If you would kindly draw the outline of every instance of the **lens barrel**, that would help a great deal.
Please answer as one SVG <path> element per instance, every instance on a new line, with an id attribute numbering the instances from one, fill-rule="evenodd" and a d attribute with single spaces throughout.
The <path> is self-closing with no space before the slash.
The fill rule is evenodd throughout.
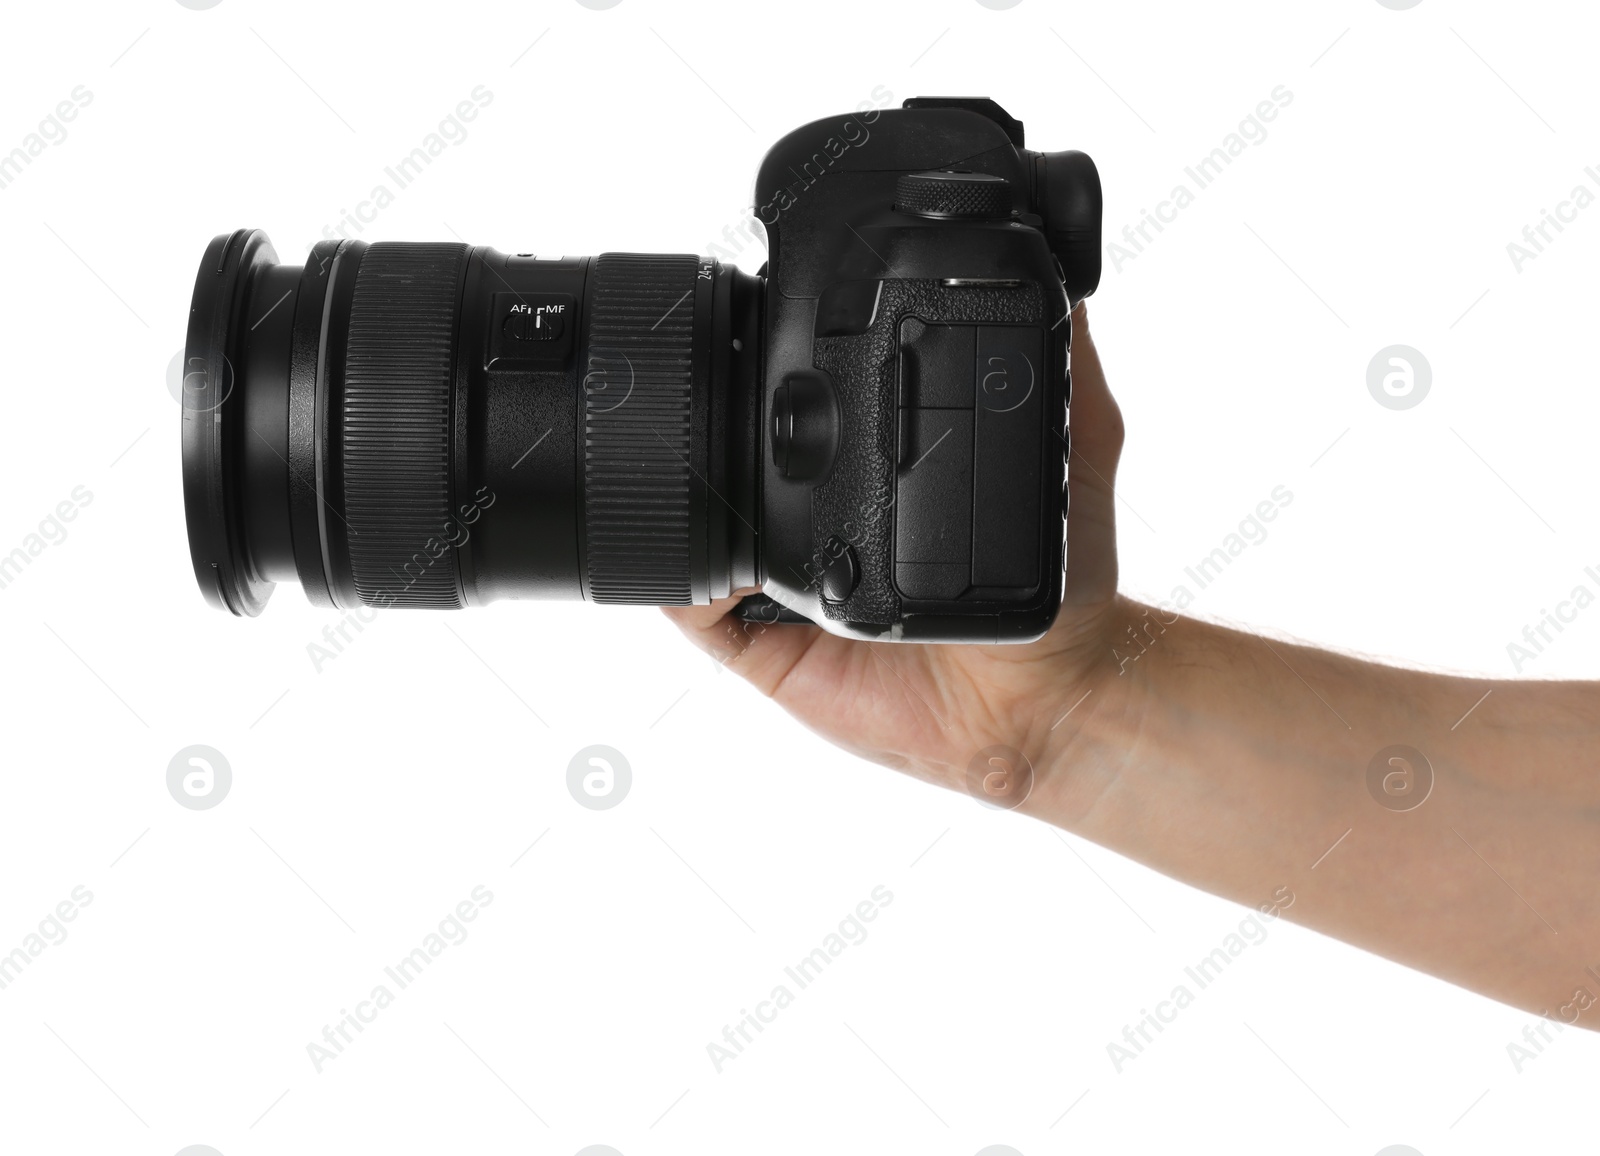
<path id="1" fill-rule="evenodd" d="M 192 563 L 207 600 L 236 614 L 257 615 L 277 581 L 297 581 L 317 605 L 453 608 L 507 598 L 558 598 L 648 604 L 702 603 L 757 580 L 756 413 L 761 330 L 759 281 L 728 266 L 693 256 L 625 254 L 546 260 L 460 244 L 320 242 L 302 267 L 281 265 L 263 232 L 243 230 L 214 239 L 198 272 L 190 318 L 183 410 L 184 484 Z"/>

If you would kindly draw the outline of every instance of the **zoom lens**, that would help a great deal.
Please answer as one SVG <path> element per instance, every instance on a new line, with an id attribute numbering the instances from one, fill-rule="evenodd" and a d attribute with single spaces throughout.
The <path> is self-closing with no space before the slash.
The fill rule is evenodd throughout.
<path id="1" fill-rule="evenodd" d="M 574 599 L 656 605 L 700 603 L 757 581 L 757 389 L 761 332 L 759 279 L 695 256 L 624 254 L 546 260 L 453 243 L 324 242 L 312 247 L 304 267 L 281 265 L 263 232 L 244 230 L 214 239 L 197 276 L 187 340 L 183 419 L 184 486 L 191 553 L 197 578 L 208 600 L 237 614 L 259 614 L 276 582 L 297 581 L 317 605 L 454 608 L 508 598 Z"/>

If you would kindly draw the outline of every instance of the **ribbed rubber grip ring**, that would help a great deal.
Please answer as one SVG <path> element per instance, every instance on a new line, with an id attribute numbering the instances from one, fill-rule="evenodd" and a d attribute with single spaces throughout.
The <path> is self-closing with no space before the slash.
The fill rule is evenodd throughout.
<path id="1" fill-rule="evenodd" d="M 368 248 L 357 273 L 350 313 L 339 416 L 344 504 L 352 578 L 361 601 L 367 605 L 457 608 L 463 606 L 454 546 L 450 541 L 450 425 L 453 360 L 461 277 L 470 249 L 462 244 L 375 243 Z"/>
<path id="2" fill-rule="evenodd" d="M 589 598 L 602 603 L 685 605 L 691 602 L 692 487 L 694 294 L 701 260 L 687 255 L 602 254 L 594 260 L 585 389 L 584 494 Z"/>

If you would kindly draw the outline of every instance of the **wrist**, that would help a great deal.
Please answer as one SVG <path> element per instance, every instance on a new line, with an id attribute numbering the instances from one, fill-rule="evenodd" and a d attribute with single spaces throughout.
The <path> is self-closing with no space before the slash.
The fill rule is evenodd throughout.
<path id="1" fill-rule="evenodd" d="M 1151 671 L 1160 660 L 1161 637 L 1176 616 L 1118 595 L 1079 638 L 1072 641 L 1059 657 L 1063 665 L 1039 689 L 1040 707 L 1035 724 L 1039 757 L 1034 768 L 1034 788 L 1021 810 L 1056 826 L 1076 830 L 1086 826 L 1099 803 L 1137 757 L 1137 747 L 1153 704 Z"/>

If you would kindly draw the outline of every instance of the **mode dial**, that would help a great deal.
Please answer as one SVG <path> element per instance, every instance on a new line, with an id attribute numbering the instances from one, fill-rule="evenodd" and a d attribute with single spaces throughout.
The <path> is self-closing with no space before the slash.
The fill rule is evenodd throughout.
<path id="1" fill-rule="evenodd" d="M 895 206 L 898 211 L 929 218 L 993 218 L 1010 216 L 1013 206 L 1011 185 L 1002 177 L 970 171 L 937 170 L 902 175 L 897 181 Z"/>

